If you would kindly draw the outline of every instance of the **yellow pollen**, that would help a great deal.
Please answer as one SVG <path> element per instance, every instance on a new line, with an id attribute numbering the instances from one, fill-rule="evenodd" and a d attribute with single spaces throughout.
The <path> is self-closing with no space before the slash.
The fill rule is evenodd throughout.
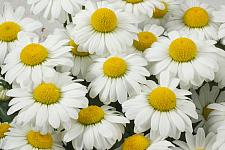
<path id="1" fill-rule="evenodd" d="M 21 27 L 16 23 L 12 22 L 5 22 L 1 24 L 0 25 L 0 41 L 7 42 L 12 42 L 17 39 L 17 34 L 21 31 Z"/>
<path id="2" fill-rule="evenodd" d="M 161 3 L 163 3 L 165 8 L 163 10 L 156 8 L 155 9 L 153 13 L 153 18 L 163 18 L 168 12 L 168 4 L 164 2 Z"/>
<path id="3" fill-rule="evenodd" d="M 73 40 L 70 40 L 69 45 L 73 47 L 72 50 L 73 57 L 74 56 L 85 57 L 91 55 L 87 52 L 79 52 L 78 49 L 79 44 L 78 46 Z"/>
<path id="4" fill-rule="evenodd" d="M 41 149 L 51 149 L 53 145 L 53 139 L 50 133 L 46 134 L 47 135 L 43 135 L 39 132 L 31 131 L 29 131 L 26 137 L 27 137 L 27 139 L 28 143 L 34 147 L 34 148 Z"/>
<path id="5" fill-rule="evenodd" d="M 5 133 L 9 131 L 9 129 L 11 126 L 7 123 L 0 123 L 0 139 L 5 137 Z"/>
<path id="6" fill-rule="evenodd" d="M 143 0 L 124 0 L 128 3 L 130 3 L 135 4 L 143 2 Z"/>
<path id="7" fill-rule="evenodd" d="M 185 12 L 185 13 L 183 17 L 184 25 L 185 23 L 188 27 L 193 28 L 201 28 L 207 26 L 209 22 L 209 17 L 208 12 L 204 9 L 200 7 L 193 7 L 189 9 Z"/>
<path id="8" fill-rule="evenodd" d="M 20 58 L 22 63 L 28 66 L 34 66 L 39 65 L 45 61 L 48 56 L 48 50 L 43 46 L 39 44 L 31 43 L 33 44 L 30 44 L 23 48 L 20 54 Z"/>
<path id="9" fill-rule="evenodd" d="M 124 143 L 122 145 L 122 150 L 145 150 L 150 146 L 151 142 L 149 139 L 142 135 L 134 134 L 136 135 L 133 135 L 125 139 Z"/>
<path id="10" fill-rule="evenodd" d="M 153 33 L 149 32 L 142 32 L 138 33 L 138 40 L 134 40 L 133 45 L 136 49 L 142 52 L 148 48 L 150 48 L 153 43 L 157 41 L 157 38 Z"/>
<path id="11" fill-rule="evenodd" d="M 58 102 L 60 98 L 61 94 L 59 88 L 54 85 L 55 84 L 49 83 L 42 83 L 36 87 L 33 92 L 33 97 L 36 101 L 37 102 L 42 103 L 40 104 L 50 105 Z"/>
<path id="12" fill-rule="evenodd" d="M 161 112 L 167 112 L 172 110 L 175 109 L 176 105 L 176 96 L 174 92 L 168 88 L 164 87 L 159 87 L 155 89 L 148 95 L 148 101 L 151 106 L 156 110 L 160 111 Z"/>
<path id="13" fill-rule="evenodd" d="M 179 38 L 175 40 L 170 44 L 169 49 L 169 54 L 172 59 L 177 62 L 187 62 L 191 61 L 196 58 L 197 52 L 197 47 L 195 43 L 190 39 L 186 38 Z"/>
<path id="14" fill-rule="evenodd" d="M 213 110 L 214 109 L 207 108 L 207 106 L 203 108 L 202 114 L 205 120 L 207 120 L 209 115 Z"/>
<path id="15" fill-rule="evenodd" d="M 201 148 L 197 148 L 194 150 L 205 150 L 205 148 L 203 148 L 199 147 Z"/>
<path id="16" fill-rule="evenodd" d="M 91 24 L 94 29 L 99 32 L 105 33 L 114 31 L 115 27 L 116 29 L 117 23 L 117 17 L 115 13 L 111 10 L 107 8 L 102 8 L 98 9 L 92 14 L 91 19 Z"/>
<path id="17" fill-rule="evenodd" d="M 102 110 L 103 109 L 97 106 L 89 106 L 89 107 L 81 109 L 79 113 L 78 114 L 78 122 L 79 122 L 84 125 L 90 125 L 98 123 L 104 118 L 104 111 Z"/>
<path id="18" fill-rule="evenodd" d="M 126 73 L 127 69 L 127 64 L 125 60 L 119 57 L 112 57 L 110 58 L 104 62 L 103 67 L 103 71 L 105 76 L 112 78 L 117 78 L 121 77 Z"/>

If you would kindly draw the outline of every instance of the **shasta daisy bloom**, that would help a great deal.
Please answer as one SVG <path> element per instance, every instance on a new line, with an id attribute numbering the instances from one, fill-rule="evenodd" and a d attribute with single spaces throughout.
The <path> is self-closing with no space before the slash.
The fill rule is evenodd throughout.
<path id="1" fill-rule="evenodd" d="M 120 141 L 124 132 L 124 126 L 129 122 L 121 113 L 117 112 L 115 108 L 108 106 L 105 105 L 101 107 L 95 106 L 93 105 L 86 108 L 81 109 L 78 115 L 78 120 L 74 121 L 70 130 L 66 131 L 65 135 L 63 139 L 66 142 L 72 141 L 72 146 L 73 144 L 74 149 L 80 150 L 84 149 L 86 150 L 90 150 L 94 148 L 99 149 L 109 149 L 114 145 L 117 140 Z"/>
<path id="2" fill-rule="evenodd" d="M 9 51 L 10 51 L 15 48 L 15 42 L 17 41 L 18 35 L 19 32 L 22 31 L 30 34 L 32 32 L 42 27 L 42 24 L 38 21 L 34 20 L 30 18 L 25 18 L 24 16 L 25 10 L 23 7 L 19 7 L 14 10 L 10 4 L 8 3 L 4 3 L 3 8 L 3 14 L 0 13 L 0 66 L 3 64 L 5 57 Z"/>
<path id="3" fill-rule="evenodd" d="M 195 34 L 199 36 L 203 36 L 205 40 L 206 39 L 209 39 L 218 40 L 218 34 L 219 24 L 214 21 L 214 17 L 213 14 L 214 8 L 211 7 L 206 4 L 201 2 L 198 0 L 187 0 L 189 1 L 184 1 L 184 3 L 180 6 L 178 10 L 176 10 L 174 14 L 170 17 L 169 18 L 167 25 L 166 23 L 166 27 L 170 33 L 170 31 L 178 31 L 186 33 Z"/>
<path id="4" fill-rule="evenodd" d="M 213 146 L 216 141 L 216 137 L 214 133 L 209 133 L 206 137 L 204 130 L 201 128 L 199 128 L 196 135 L 192 135 L 190 132 L 186 132 L 185 135 L 187 143 L 186 141 L 186 143 L 182 141 L 178 140 L 172 142 L 180 147 L 173 148 L 173 150 L 215 150 L 211 148 L 213 147 Z"/>
<path id="5" fill-rule="evenodd" d="M 83 108 L 88 106 L 88 101 L 85 96 L 87 92 L 86 87 L 72 80 L 73 77 L 69 76 L 65 73 L 64 74 L 56 73 L 53 77 L 49 78 L 44 78 L 43 81 L 38 84 L 31 85 L 30 87 L 13 88 L 7 92 L 7 95 L 13 97 L 13 98 L 9 103 L 10 108 L 6 114 L 10 115 L 18 111 L 19 113 L 15 118 L 15 122 L 19 124 L 24 125 L 30 123 L 34 124 L 36 128 L 40 130 L 44 133 L 46 133 L 48 129 L 49 125 L 54 128 L 58 128 L 61 126 L 67 128 L 69 128 L 71 124 L 71 119 L 77 119 L 78 115 L 78 108 Z"/>
<path id="6" fill-rule="evenodd" d="M 168 34 L 168 38 L 164 38 L 160 40 L 149 49 L 148 53 L 146 53 L 146 57 L 149 62 L 152 63 L 152 68 L 151 66 L 150 70 L 155 76 L 159 74 L 165 70 L 172 72 L 174 76 L 178 77 L 181 81 L 180 83 L 182 88 L 189 88 L 193 86 L 198 86 L 197 87 L 201 86 L 204 81 L 214 80 L 215 76 L 215 72 L 219 70 L 217 58 L 219 53 L 223 50 L 217 49 L 214 45 L 216 41 L 207 40 L 203 40 L 203 38 L 199 37 L 195 34 L 190 35 L 184 34 L 174 31 L 169 33 Z"/>
<path id="7" fill-rule="evenodd" d="M 5 76 L 5 80 L 11 84 L 14 80 L 15 81 L 20 84 L 30 83 L 28 82 L 32 81 L 35 83 L 39 83 L 44 77 L 48 77 L 53 75 L 55 71 L 54 68 L 56 66 L 72 66 L 73 64 L 71 60 L 68 56 L 70 50 L 70 46 L 63 45 L 69 41 L 67 40 L 60 40 L 60 37 L 55 35 L 49 35 L 46 40 L 42 42 L 38 40 L 35 36 L 34 38 L 28 36 L 21 32 L 18 35 L 18 41 L 14 50 L 10 52 L 7 56 L 5 60 L 5 64 L 2 68 L 2 74 L 6 73 Z"/>
<path id="8" fill-rule="evenodd" d="M 128 95 L 131 96 L 140 93 L 141 89 L 141 84 L 144 84 L 146 81 L 146 76 L 150 76 L 150 74 L 145 67 L 147 65 L 147 61 L 144 58 L 137 54 L 129 54 L 131 55 L 123 56 L 116 56 L 118 55 L 107 57 L 109 58 L 102 58 L 96 59 L 92 65 L 89 68 L 86 79 L 91 82 L 88 88 L 90 91 L 89 95 L 93 98 L 97 96 L 99 93 L 100 102 L 101 100 L 104 104 L 108 104 L 111 102 L 119 101 L 119 103 L 122 103 L 127 100 Z"/>
<path id="9" fill-rule="evenodd" d="M 125 102 L 122 104 L 123 112 L 125 112 L 126 117 L 130 120 L 134 120 L 135 127 L 133 132 L 138 133 L 144 132 L 151 128 L 151 132 L 159 132 L 160 136 L 165 137 L 169 136 L 175 138 L 179 138 L 181 132 L 187 131 L 192 132 L 192 124 L 190 117 L 197 119 L 198 116 L 196 112 L 194 103 L 186 95 L 192 95 L 190 91 L 175 88 L 179 85 L 179 79 L 174 78 L 170 78 L 169 74 L 165 72 L 160 75 L 160 85 L 158 85 L 154 82 L 150 80 L 144 85 L 141 93 Z"/>
<path id="10" fill-rule="evenodd" d="M 9 130 L 10 126 L 11 128 L 10 124 L 6 123 L 7 122 L 3 123 L 0 122 L 0 149 L 3 149 L 3 145 L 5 144 L 5 136 L 7 135 L 5 135 Z"/>
<path id="11" fill-rule="evenodd" d="M 77 38 L 77 42 L 82 45 L 84 49 L 89 51 L 91 54 L 95 52 L 97 55 L 101 55 L 104 53 L 108 52 L 112 54 L 117 54 L 122 52 L 120 51 L 125 51 L 127 46 L 131 46 L 136 32 L 138 32 L 137 25 L 140 21 L 131 14 L 127 13 L 115 8 L 111 5 L 104 1 L 95 2 L 87 1 L 86 9 L 77 14 L 74 19 L 74 23 L 76 24 L 75 31 L 75 35 Z"/>
<path id="12" fill-rule="evenodd" d="M 30 125 L 22 126 L 17 125 L 13 125 L 6 134 L 7 135 L 5 138 L 5 144 L 3 145 L 3 149 L 6 150 L 20 150 L 18 149 L 25 150 L 63 150 L 66 148 L 63 148 L 63 144 L 61 141 L 61 134 L 58 132 L 53 130 L 51 131 L 46 132 L 48 133 L 43 134 Z"/>

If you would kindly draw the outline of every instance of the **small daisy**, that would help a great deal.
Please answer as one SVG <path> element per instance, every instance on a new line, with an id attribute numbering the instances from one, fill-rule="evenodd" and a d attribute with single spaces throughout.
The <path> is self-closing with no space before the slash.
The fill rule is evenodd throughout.
<path id="1" fill-rule="evenodd" d="M 70 50 L 70 46 L 65 46 L 63 45 L 69 41 L 67 40 L 60 40 L 60 37 L 55 35 L 49 35 L 45 41 L 39 42 L 38 38 L 32 38 L 28 36 L 21 32 L 18 35 L 18 41 L 16 44 L 16 48 L 11 52 L 7 56 L 5 60 L 5 64 L 2 69 L 2 74 L 6 73 L 5 76 L 5 80 L 11 84 L 14 81 L 21 84 L 29 83 L 31 81 L 38 83 L 44 78 L 42 77 L 48 77 L 53 75 L 55 71 L 54 68 L 56 66 L 72 66 L 73 64 L 71 60 L 68 56 Z"/>
<path id="2" fill-rule="evenodd" d="M 179 9 L 174 12 L 173 16 L 169 17 L 168 23 L 166 24 L 166 28 L 167 28 L 169 32 L 174 30 L 183 32 L 185 33 L 196 34 L 199 36 L 203 36 L 205 40 L 206 39 L 209 39 L 218 40 L 218 34 L 219 24 L 213 21 L 214 19 L 213 13 L 214 9 L 206 4 L 201 2 L 198 0 L 185 0 L 183 4 L 179 7 Z"/>
<path id="3" fill-rule="evenodd" d="M 4 150 L 65 150 L 65 148 L 63 148 L 63 144 L 61 141 L 61 134 L 56 131 L 52 131 L 45 134 L 43 134 L 38 131 L 34 128 L 30 126 L 23 126 L 13 125 L 6 134 L 7 135 L 5 138 L 5 143 L 3 147 Z"/>
<path id="4" fill-rule="evenodd" d="M 4 134 L 8 132 L 10 127 L 11 127 L 10 124 L 6 123 L 7 122 L 3 123 L 0 122 L 0 149 L 2 149 L 4 144 L 5 144 L 5 137 L 6 135 Z"/>
<path id="5" fill-rule="evenodd" d="M 209 133 L 206 137 L 204 130 L 201 128 L 199 128 L 196 135 L 192 135 L 191 133 L 187 132 L 185 133 L 186 141 L 187 141 L 186 143 L 182 141 L 178 140 L 172 142 L 180 147 L 173 148 L 173 150 L 215 150 L 211 148 L 213 147 L 213 145 L 216 141 L 216 137 L 214 133 Z"/>
<path id="6" fill-rule="evenodd" d="M 184 34 L 174 31 L 169 33 L 168 34 L 168 38 L 164 37 L 151 47 L 146 55 L 147 60 L 152 63 L 150 70 L 154 75 L 159 75 L 162 71 L 167 70 L 171 72 L 181 80 L 181 87 L 187 89 L 193 86 L 197 87 L 201 86 L 203 82 L 208 80 L 212 81 L 215 77 L 215 73 L 219 69 L 217 60 L 219 52 L 224 54 L 221 49 L 216 48 L 214 45 L 217 42 L 209 40 L 203 40 L 203 38 L 199 37 L 195 34 L 190 35 Z"/>
<path id="7" fill-rule="evenodd" d="M 18 35 L 19 32 L 22 31 L 30 34 L 32 32 L 42 27 L 42 24 L 38 21 L 36 21 L 30 18 L 24 18 L 25 9 L 22 7 L 18 7 L 15 11 L 9 3 L 4 3 L 3 10 L 3 14 L 1 15 L 0 13 L 0 66 L 3 64 L 5 57 L 9 51 L 10 51 L 15 48 L 15 42 L 17 41 Z"/>
<path id="8" fill-rule="evenodd" d="M 74 121 L 71 129 L 67 131 L 66 132 L 64 138 L 63 138 L 65 142 L 69 142 L 72 141 L 72 146 L 73 144 L 74 149 L 81 150 L 83 149 L 88 150 L 92 150 L 93 148 L 100 149 L 109 149 L 114 145 L 116 141 L 120 141 L 124 132 L 124 127 L 129 121 L 112 107 L 104 105 L 105 106 L 100 107 L 92 105 L 86 108 L 81 109 L 78 115 L 78 117 L 77 121 Z"/>
<path id="9" fill-rule="evenodd" d="M 150 80 L 143 87 L 142 92 L 138 95 L 130 99 L 122 104 L 123 111 L 125 112 L 126 117 L 130 120 L 134 120 L 135 125 L 134 130 L 137 134 L 148 130 L 149 129 L 154 132 L 158 132 L 163 138 L 168 136 L 176 138 L 180 138 L 180 133 L 186 131 L 192 132 L 192 124 L 190 117 L 197 119 L 198 116 L 195 110 L 196 109 L 194 103 L 186 96 L 191 95 L 191 92 L 181 89 L 175 88 L 179 85 L 179 80 L 175 78 L 170 79 L 169 72 L 165 72 L 160 75 L 160 85 L 158 85 L 154 82 Z"/>
<path id="10" fill-rule="evenodd" d="M 77 42 L 82 45 L 84 49 L 92 53 L 96 52 L 97 55 L 101 55 L 104 53 L 108 52 L 112 54 L 117 54 L 122 52 L 120 51 L 125 51 L 127 46 L 131 46 L 132 45 L 135 34 L 138 32 L 137 25 L 140 21 L 129 13 L 120 11 L 120 10 L 113 7 L 105 1 L 94 2 L 88 1 L 86 7 L 86 9 L 77 14 L 74 19 L 74 23 L 76 24 L 75 31 L 75 35 L 77 38 Z"/>
<path id="11" fill-rule="evenodd" d="M 91 97 L 94 98 L 99 94 L 99 97 L 101 101 L 105 104 L 109 104 L 111 102 L 119 101 L 119 103 L 122 103 L 127 100 L 128 95 L 131 96 L 140 93 L 141 89 L 141 84 L 143 84 L 147 81 L 145 77 L 150 76 L 150 74 L 145 67 L 147 65 L 147 61 L 142 57 L 140 55 L 134 54 L 129 54 L 131 55 L 123 56 L 111 56 L 107 58 L 100 58 L 95 60 L 94 64 L 90 66 L 87 75 L 87 81 L 91 82 L 89 86 L 90 94 Z"/>
<path id="12" fill-rule="evenodd" d="M 48 129 L 49 125 L 55 128 L 59 128 L 61 124 L 64 128 L 69 128 L 71 123 L 71 119 L 77 119 L 78 113 L 78 108 L 83 108 L 88 106 L 88 101 L 85 96 L 87 92 L 86 87 L 76 82 L 73 82 L 72 79 L 74 77 L 68 76 L 65 72 L 64 74 L 56 73 L 53 77 L 49 78 L 44 78 L 43 81 L 36 85 L 32 85 L 29 87 L 14 88 L 8 91 L 7 94 L 9 96 L 14 97 L 9 103 L 10 108 L 6 114 L 10 115 L 18 111 L 19 113 L 15 119 L 16 123 L 23 125 L 29 123 L 33 124 L 40 130 L 45 134 Z"/>

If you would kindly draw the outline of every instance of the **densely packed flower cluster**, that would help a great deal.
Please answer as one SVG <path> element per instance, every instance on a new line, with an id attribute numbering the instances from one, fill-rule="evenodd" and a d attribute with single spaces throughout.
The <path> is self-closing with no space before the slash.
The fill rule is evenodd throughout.
<path id="1" fill-rule="evenodd" d="M 0 149 L 7 150 L 90 150 L 94 149 L 101 150 L 112 149 L 123 150 L 225 150 L 225 144 L 225 50 L 225 6 L 216 9 L 198 0 L 27 0 L 15 9 L 9 2 L 3 2 L 3 9 L 0 13 L 0 69 L 1 73 L 0 84 Z M 59 22 L 63 25 L 47 35 L 43 36 L 43 28 L 51 28 L 47 26 L 43 26 L 43 22 L 26 16 L 24 6 L 30 7 L 31 14 L 40 15 L 48 22 Z"/>

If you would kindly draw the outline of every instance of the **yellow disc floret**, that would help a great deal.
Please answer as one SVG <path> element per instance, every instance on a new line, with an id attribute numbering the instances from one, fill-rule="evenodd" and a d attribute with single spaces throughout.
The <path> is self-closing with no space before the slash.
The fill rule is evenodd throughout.
<path id="1" fill-rule="evenodd" d="M 156 8 L 155 9 L 153 13 L 153 18 L 163 18 L 168 12 L 168 7 L 167 3 L 163 2 L 162 2 L 164 5 L 164 9 L 163 10 Z"/>
<path id="2" fill-rule="evenodd" d="M 205 148 L 201 147 L 199 148 L 194 149 L 196 150 L 205 150 Z"/>
<path id="3" fill-rule="evenodd" d="M 117 17 L 115 13 L 115 12 L 110 9 L 106 8 L 101 8 L 99 9 L 98 9 L 92 14 L 91 19 L 91 24 L 94 29 L 99 32 L 105 33 L 114 31 L 115 27 L 116 29 L 117 23 Z"/>
<path id="4" fill-rule="evenodd" d="M 37 103 L 38 102 L 42 104 L 49 105 L 50 105 L 58 102 L 60 98 L 61 94 L 59 88 L 55 85 L 51 83 L 42 83 L 36 87 L 33 92 L 33 96 Z"/>
<path id="5" fill-rule="evenodd" d="M 209 22 L 209 17 L 208 12 L 204 9 L 200 7 L 193 7 L 189 9 L 185 12 L 185 13 L 183 17 L 184 25 L 185 23 L 188 27 L 193 28 L 201 28 L 207 26 Z"/>
<path id="6" fill-rule="evenodd" d="M 95 124 L 99 122 L 104 118 L 104 114 L 105 114 L 103 110 L 101 110 L 103 109 L 97 106 L 89 106 L 89 107 L 81 109 L 78 115 L 78 122 L 79 122 L 84 125 L 90 125 Z"/>
<path id="7" fill-rule="evenodd" d="M 0 139 L 5 137 L 5 133 L 9 131 L 9 129 L 11 126 L 7 123 L 0 123 Z"/>
<path id="8" fill-rule="evenodd" d="M 103 67 L 103 71 L 105 76 L 113 78 L 118 78 L 123 76 L 123 74 L 124 76 L 127 70 L 127 64 L 125 60 L 119 57 L 112 57 L 110 58 L 104 62 Z"/>
<path id="9" fill-rule="evenodd" d="M 202 114 L 205 120 L 207 120 L 209 115 L 213 110 L 214 109 L 207 108 L 207 106 L 203 108 L 203 110 Z"/>
<path id="10" fill-rule="evenodd" d="M 42 64 L 46 59 L 48 56 L 48 50 L 43 46 L 39 44 L 38 44 L 33 43 L 28 45 L 23 48 L 20 54 L 20 58 L 22 63 L 28 66 L 34 66 Z"/>
<path id="11" fill-rule="evenodd" d="M 43 135 L 39 132 L 31 131 L 29 131 L 26 137 L 27 137 L 27 140 L 30 145 L 35 148 L 40 149 L 51 149 L 53 146 L 53 139 L 50 133 Z"/>
<path id="12" fill-rule="evenodd" d="M 143 2 L 143 0 L 124 0 L 128 3 L 130 3 L 135 4 Z"/>
<path id="13" fill-rule="evenodd" d="M 70 40 L 69 45 L 72 46 L 72 52 L 73 56 L 84 57 L 91 55 L 87 52 L 79 52 L 78 49 L 79 44 L 78 46 L 73 40 Z"/>
<path id="14" fill-rule="evenodd" d="M 157 38 L 153 33 L 149 32 L 142 32 L 138 33 L 138 40 L 134 40 L 133 45 L 136 49 L 142 52 L 148 48 L 150 48 L 153 43 L 157 41 Z"/>
<path id="15" fill-rule="evenodd" d="M 12 42 L 17 39 L 17 34 L 21 31 L 21 27 L 16 23 L 12 22 L 5 22 L 1 24 L 0 25 L 0 41 L 7 42 Z"/>
<path id="16" fill-rule="evenodd" d="M 148 95 L 148 101 L 151 106 L 156 110 L 157 110 L 161 112 L 167 112 L 173 110 L 176 106 L 176 96 L 174 92 L 168 88 L 164 87 L 159 87 L 155 89 Z"/>
<path id="17" fill-rule="evenodd" d="M 122 145 L 122 150 L 145 150 L 150 146 L 151 142 L 149 139 L 142 135 L 136 134 L 134 135 L 133 135 L 125 139 L 124 143 Z"/>
<path id="18" fill-rule="evenodd" d="M 197 53 L 197 47 L 196 45 L 191 39 L 187 38 L 179 38 L 175 40 L 170 44 L 169 49 L 169 54 L 172 59 L 177 62 L 186 62 L 191 61 L 196 57 Z"/>

